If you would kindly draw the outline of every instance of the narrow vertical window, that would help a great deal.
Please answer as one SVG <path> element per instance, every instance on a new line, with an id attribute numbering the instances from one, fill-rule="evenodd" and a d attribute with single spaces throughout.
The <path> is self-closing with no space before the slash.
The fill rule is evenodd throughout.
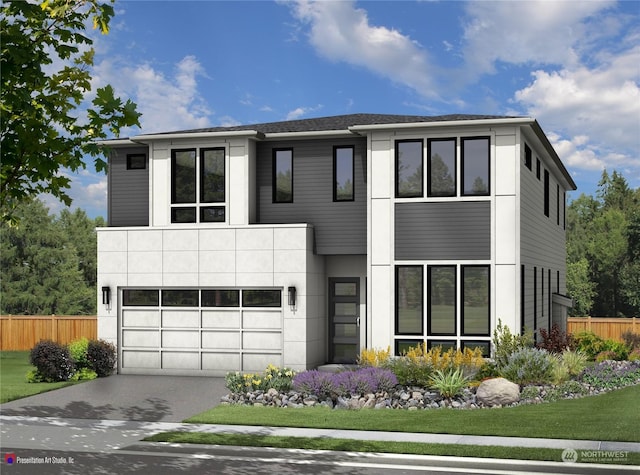
<path id="1" fill-rule="evenodd" d="M 530 170 L 532 170 L 532 152 L 530 147 L 526 144 L 525 145 L 525 166 Z"/>
<path id="2" fill-rule="evenodd" d="M 526 274 L 525 269 L 525 264 L 521 265 L 520 288 L 520 328 L 521 334 L 524 334 L 526 324 L 525 322 L 526 312 L 525 314 L 526 308 L 525 302 L 526 292 L 525 278 Z"/>
<path id="3" fill-rule="evenodd" d="M 533 331 L 535 332 L 537 329 L 537 274 L 537 267 L 534 266 L 533 271 L 533 298 L 534 302 L 533 309 L 534 314 L 533 325 Z"/>
<path id="4" fill-rule="evenodd" d="M 289 203 L 293 202 L 293 149 L 277 149 L 273 151 L 273 203 Z"/>
<path id="5" fill-rule="evenodd" d="M 428 308 L 428 334 L 437 336 L 452 335 L 456 335 L 456 266 L 429 266 L 428 271 L 429 305 Z"/>
<path id="6" fill-rule="evenodd" d="M 461 293 L 462 319 L 462 335 L 485 336 L 490 336 L 490 287 L 489 266 L 462 266 L 462 275 L 461 279 L 462 285 Z"/>
<path id="7" fill-rule="evenodd" d="M 408 140 L 406 141 L 396 141 L 396 148 L 395 171 L 396 177 L 396 197 L 423 197 L 423 140 Z"/>
<path id="8" fill-rule="evenodd" d="M 548 269 L 548 277 L 547 282 L 548 290 L 547 294 L 548 314 L 548 329 L 550 330 L 552 326 L 552 298 L 551 293 L 552 289 L 551 276 L 551 269 Z"/>
<path id="9" fill-rule="evenodd" d="M 175 205 L 188 204 L 195 204 L 197 196 L 196 193 L 196 149 L 190 149 L 188 150 L 173 150 L 171 157 L 171 203 Z M 171 223 L 196 223 L 196 207 L 180 207 L 171 207 Z"/>
<path id="10" fill-rule="evenodd" d="M 560 192 L 559 185 L 557 185 L 556 188 L 556 209 L 557 221 L 557 225 L 560 225 Z"/>
<path id="11" fill-rule="evenodd" d="M 333 164 L 334 177 L 333 198 L 334 201 L 354 201 L 354 147 L 350 146 L 348 147 L 334 147 Z"/>
<path id="12" fill-rule="evenodd" d="M 550 185 L 549 172 L 545 168 L 544 173 L 544 212 L 545 216 L 550 217 L 550 212 L 549 208 L 550 206 Z"/>
<path id="13" fill-rule="evenodd" d="M 563 191 L 563 229 L 567 230 L 566 229 L 566 192 Z"/>
<path id="14" fill-rule="evenodd" d="M 396 334 L 412 335 L 422 335 L 424 330 L 423 325 L 423 266 L 396 266 L 396 273 L 395 330 Z"/>
<path id="15" fill-rule="evenodd" d="M 489 195 L 490 189 L 490 141 L 488 137 L 483 137 L 479 138 L 464 138 L 461 140 L 462 152 L 462 185 L 463 195 L 468 196 L 476 196 Z"/>
<path id="16" fill-rule="evenodd" d="M 539 181 L 541 177 L 541 163 L 539 158 L 536 158 L 536 176 Z"/>
<path id="17" fill-rule="evenodd" d="M 428 196 L 436 197 L 443 196 L 456 196 L 456 139 L 430 139 L 428 142 Z"/>

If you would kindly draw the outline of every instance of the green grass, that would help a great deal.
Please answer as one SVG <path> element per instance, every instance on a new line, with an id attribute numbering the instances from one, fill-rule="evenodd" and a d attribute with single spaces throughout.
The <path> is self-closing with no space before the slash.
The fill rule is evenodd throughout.
<path id="1" fill-rule="evenodd" d="M 364 430 L 437 433 L 590 440 L 640 442 L 640 412 L 637 405 L 640 400 L 640 384 L 601 395 L 536 405 L 526 405 L 510 408 L 471 410 L 444 409 L 416 411 L 394 410 L 362 410 L 358 411 L 334 410 L 322 407 L 291 409 L 228 405 L 221 405 L 190 418 L 184 422 L 195 423 L 344 429 Z"/>
<path id="2" fill-rule="evenodd" d="M 29 362 L 29 351 L 2 351 L 0 354 L 0 403 L 3 403 L 48 391 L 78 383 L 76 382 L 38 383 L 28 383 L 26 379 L 26 375 L 28 371 L 34 368 Z"/>
<path id="3" fill-rule="evenodd" d="M 324 438 L 267 436 L 242 434 L 220 434 L 185 432 L 168 432 L 147 437 L 144 441 L 157 442 L 180 443 L 261 447 L 292 448 L 316 450 L 347 451 L 386 453 L 396 453 L 420 455 L 431 455 L 493 458 L 529 460 L 561 461 L 562 449 L 529 448 L 494 446 L 475 446 L 469 445 L 404 442 L 376 441 Z M 619 463 L 625 464 L 640 465 L 640 453 L 628 453 L 625 459 Z"/>

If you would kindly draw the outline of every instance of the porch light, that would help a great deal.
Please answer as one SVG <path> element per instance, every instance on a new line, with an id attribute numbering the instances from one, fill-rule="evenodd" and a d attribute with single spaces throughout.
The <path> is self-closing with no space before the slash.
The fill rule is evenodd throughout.
<path id="1" fill-rule="evenodd" d="M 292 286 L 288 287 L 288 302 L 289 306 L 294 307 L 296 306 L 296 288 L 295 286 Z"/>
<path id="2" fill-rule="evenodd" d="M 109 286 L 103 286 L 102 289 L 102 303 L 107 306 L 109 306 L 111 301 L 111 290 Z"/>

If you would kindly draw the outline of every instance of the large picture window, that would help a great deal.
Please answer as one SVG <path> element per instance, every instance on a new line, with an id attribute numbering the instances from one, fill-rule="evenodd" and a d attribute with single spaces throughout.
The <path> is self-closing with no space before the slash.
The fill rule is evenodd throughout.
<path id="1" fill-rule="evenodd" d="M 348 147 L 334 147 L 333 165 L 334 177 L 333 201 L 354 201 L 354 148 L 350 146 Z"/>
<path id="2" fill-rule="evenodd" d="M 224 205 L 226 197 L 225 166 L 225 148 L 208 148 L 199 150 L 199 160 L 196 159 L 198 153 L 198 149 L 173 150 L 171 154 L 171 223 L 224 222 L 226 209 Z M 206 206 L 212 204 L 223 204 L 215 206 Z"/>
<path id="3" fill-rule="evenodd" d="M 273 152 L 273 203 L 289 203 L 293 202 L 293 149 L 275 149 Z"/>
<path id="4" fill-rule="evenodd" d="M 490 141 L 488 137 L 461 138 L 462 164 L 462 188 L 464 196 L 478 196 L 489 195 L 490 191 Z"/>
<path id="5" fill-rule="evenodd" d="M 423 334 L 423 266 L 396 266 L 396 297 L 395 324 L 396 334 L 411 335 L 419 335 Z"/>
<path id="6" fill-rule="evenodd" d="M 396 196 L 400 198 L 413 197 L 423 197 L 423 140 L 407 140 L 405 141 L 396 141 L 396 147 L 395 154 Z"/>
<path id="7" fill-rule="evenodd" d="M 428 155 L 429 159 L 428 166 L 428 196 L 436 197 L 443 196 L 456 196 L 456 139 L 430 139 L 428 142 Z"/>

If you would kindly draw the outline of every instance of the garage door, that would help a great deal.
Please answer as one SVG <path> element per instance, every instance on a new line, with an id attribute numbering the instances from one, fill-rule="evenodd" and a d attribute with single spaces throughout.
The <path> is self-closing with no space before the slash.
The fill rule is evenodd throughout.
<path id="1" fill-rule="evenodd" d="M 209 375 L 222 376 L 230 371 L 263 371 L 269 363 L 282 367 L 283 336 L 282 289 L 129 289 L 122 289 L 119 328 L 119 372 L 124 373 L 147 374 Z"/>

